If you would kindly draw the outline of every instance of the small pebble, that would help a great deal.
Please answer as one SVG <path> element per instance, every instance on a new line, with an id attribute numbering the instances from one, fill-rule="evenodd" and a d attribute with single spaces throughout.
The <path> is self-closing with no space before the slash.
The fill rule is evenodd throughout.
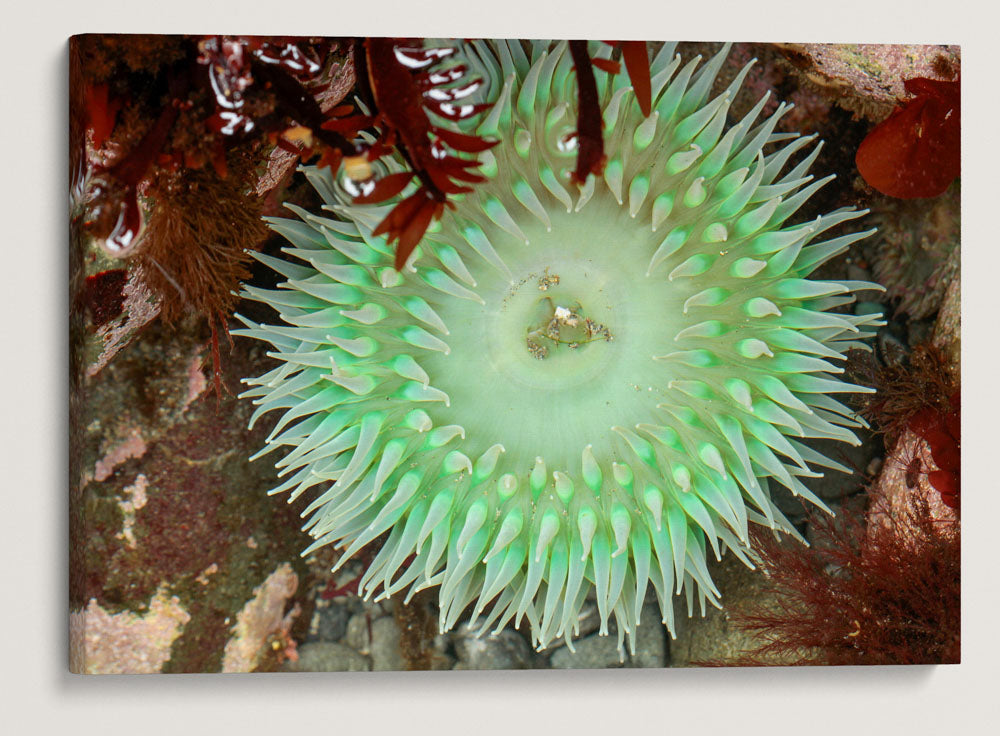
<path id="1" fill-rule="evenodd" d="M 338 600 L 332 601 L 325 601 L 319 600 L 310 627 L 309 639 L 313 641 L 338 642 L 345 636 L 350 615 L 346 602 Z"/>
<path id="2" fill-rule="evenodd" d="M 370 653 L 371 639 L 370 627 L 372 622 L 371 616 L 365 612 L 361 612 L 352 616 L 348 622 L 346 632 L 344 639 L 344 643 L 362 654 L 366 654 Z"/>
<path id="3" fill-rule="evenodd" d="M 601 636 L 596 634 L 585 638 L 574 641 L 575 653 L 571 652 L 567 647 L 560 648 L 552 654 L 550 662 L 553 669 L 580 669 L 617 668 L 626 666 L 622 660 L 617 647 L 617 635 Z"/>
<path id="4" fill-rule="evenodd" d="M 284 667 L 285 671 L 298 672 L 345 672 L 368 671 L 372 669 L 372 663 L 369 658 L 344 645 L 331 642 L 315 642 L 302 645 L 298 649 L 298 661 L 286 661 Z"/>
<path id="5" fill-rule="evenodd" d="M 372 661 L 372 670 L 377 671 L 401 671 L 407 669 L 405 661 L 400 650 L 400 631 L 393 616 L 384 616 L 373 621 L 371 631 L 370 653 Z"/>
<path id="6" fill-rule="evenodd" d="M 664 667 L 666 663 L 667 649 L 667 633 L 657 604 L 646 603 L 642 609 L 640 623 L 635 636 L 636 654 L 630 657 L 629 666 L 644 668 Z"/>
<path id="7" fill-rule="evenodd" d="M 463 625 L 457 630 L 455 638 L 455 650 L 459 660 L 454 669 L 484 670 L 523 669 L 532 667 L 534 659 L 529 643 L 516 631 L 504 630 L 498 636 L 486 635 L 476 638 L 475 633 L 478 629 Z"/>

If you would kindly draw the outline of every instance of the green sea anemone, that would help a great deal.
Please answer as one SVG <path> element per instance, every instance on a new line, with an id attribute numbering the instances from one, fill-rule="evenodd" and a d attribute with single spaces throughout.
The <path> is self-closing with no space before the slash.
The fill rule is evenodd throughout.
<path id="1" fill-rule="evenodd" d="M 749 65 L 721 95 L 708 99 L 728 46 L 698 70 L 700 58 L 684 64 L 669 43 L 651 61 L 653 113 L 643 118 L 625 75 L 598 75 L 608 160 L 602 177 L 578 188 L 569 182 L 575 163 L 576 83 L 567 43 L 521 42 L 466 43 L 461 60 L 486 81 L 472 101 L 496 102 L 482 119 L 455 129 L 501 139 L 500 145 L 481 156 L 488 178 L 430 229 L 402 273 L 394 270 L 392 246 L 371 234 L 392 205 L 353 205 L 350 181 L 313 168 L 305 172 L 325 202 L 325 217 L 290 206 L 302 220 L 272 219 L 270 225 L 292 243 L 284 252 L 298 263 L 258 256 L 287 279 L 276 291 L 247 286 L 244 295 L 276 308 L 284 325 L 246 323 L 238 333 L 268 341 L 280 366 L 248 382 L 259 415 L 284 410 L 260 455 L 285 447 L 277 466 L 284 480 L 272 493 L 316 493 L 304 514 L 315 548 L 332 543 L 343 550 L 338 565 L 388 533 L 360 582 L 361 594 L 385 597 L 439 585 L 441 631 L 447 631 L 468 609 L 485 631 L 527 618 L 539 649 L 560 636 L 571 642 L 585 597 L 594 592 L 604 634 L 613 614 L 620 639 L 634 637 L 648 584 L 656 591 L 665 624 L 674 632 L 672 596 L 684 591 L 689 606 L 720 603 L 706 565 L 707 548 L 718 558 L 727 548 L 750 565 L 748 522 L 798 535 L 770 498 L 774 482 L 826 509 L 801 480 L 822 476 L 814 467 L 848 470 L 810 447 L 802 438 L 832 438 L 855 444 L 856 416 L 830 394 L 868 390 L 839 380 L 843 351 L 863 344 L 878 316 L 832 312 L 868 283 L 806 280 L 811 271 L 869 233 L 851 233 L 817 243 L 818 235 L 865 213 L 845 208 L 806 223 L 784 224 L 829 177 L 814 182 L 807 172 L 820 147 L 792 162 L 815 138 L 773 132 L 786 104 L 755 125 L 767 98 L 727 129 L 727 112 Z M 381 174 L 404 170 L 401 161 L 388 159 Z"/>

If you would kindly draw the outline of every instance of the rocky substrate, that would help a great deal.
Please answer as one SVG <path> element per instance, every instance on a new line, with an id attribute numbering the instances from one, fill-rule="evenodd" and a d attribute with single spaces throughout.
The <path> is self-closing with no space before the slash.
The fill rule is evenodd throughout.
<path id="1" fill-rule="evenodd" d="M 426 654 L 430 666 L 419 669 L 446 670 L 568 669 L 666 666 L 668 659 L 667 634 L 655 602 L 648 601 L 643 613 L 644 624 L 637 639 L 635 656 L 626 653 L 622 659 L 617 648 L 617 633 L 612 625 L 609 636 L 599 636 L 596 604 L 585 606 L 581 615 L 580 636 L 574 640 L 574 653 L 560 640 L 541 652 L 532 650 L 529 631 L 508 628 L 497 634 L 478 635 L 478 626 L 459 625 L 453 631 L 430 637 Z M 285 662 L 286 671 L 410 670 L 401 646 L 403 635 L 398 613 L 403 604 L 396 601 L 366 602 L 352 595 L 329 600 L 318 599 L 307 639 L 298 649 L 298 660 Z"/>

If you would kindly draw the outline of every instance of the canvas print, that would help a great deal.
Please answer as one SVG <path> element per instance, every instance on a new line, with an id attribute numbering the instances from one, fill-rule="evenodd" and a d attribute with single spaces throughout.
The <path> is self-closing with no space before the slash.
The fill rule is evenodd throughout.
<path id="1" fill-rule="evenodd" d="M 70 40 L 70 669 L 77 673 L 264 672 L 954 663 L 960 660 L 960 49 L 956 46 L 540 40 L 118 35 L 91 34 Z"/>

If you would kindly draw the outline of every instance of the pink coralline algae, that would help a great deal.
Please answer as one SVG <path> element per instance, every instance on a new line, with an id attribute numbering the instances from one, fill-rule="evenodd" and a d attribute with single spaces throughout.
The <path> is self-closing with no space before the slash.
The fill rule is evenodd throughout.
<path id="1" fill-rule="evenodd" d="M 142 457 L 148 448 L 139 428 L 133 428 L 122 442 L 111 449 L 106 455 L 96 462 L 94 470 L 94 480 L 102 482 L 108 479 L 117 467 L 129 459 Z"/>
<path id="2" fill-rule="evenodd" d="M 84 609 L 70 613 L 70 671 L 77 674 L 147 674 L 158 673 L 171 656 L 171 647 L 191 618 L 177 597 L 168 595 L 165 587 L 161 587 L 151 599 L 146 613 L 142 615 L 129 611 L 112 614 L 92 599 Z"/>
<path id="3" fill-rule="evenodd" d="M 188 408 L 204 391 L 208 385 L 207 379 L 202 369 L 201 349 L 199 346 L 188 365 L 188 389 L 187 396 L 181 408 L 182 412 Z"/>
<path id="4" fill-rule="evenodd" d="M 145 474 L 140 473 L 136 478 L 135 483 L 126 487 L 124 491 L 126 498 L 118 503 L 123 517 L 123 527 L 121 532 L 116 536 L 120 539 L 124 540 L 129 548 L 136 548 L 136 542 L 134 528 L 136 517 L 136 512 L 145 506 L 148 499 L 147 494 L 148 480 Z"/>
<path id="5" fill-rule="evenodd" d="M 279 652 L 279 658 L 297 659 L 294 641 L 290 638 L 289 631 L 301 608 L 296 604 L 286 615 L 285 610 L 288 601 L 298 588 L 298 578 L 288 563 L 280 565 L 261 585 L 254 589 L 254 597 L 244 605 L 233 628 L 233 635 L 225 645 L 222 672 L 251 672 L 260 665 L 269 650 Z"/>

